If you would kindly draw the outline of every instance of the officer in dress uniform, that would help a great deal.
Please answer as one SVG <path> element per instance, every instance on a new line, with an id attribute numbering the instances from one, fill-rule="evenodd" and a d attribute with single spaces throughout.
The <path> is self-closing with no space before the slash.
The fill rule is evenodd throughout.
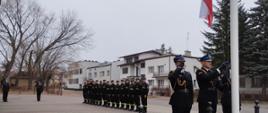
<path id="1" fill-rule="evenodd" d="M 85 98 L 87 97 L 86 94 L 87 90 L 86 92 L 87 88 L 85 87 L 87 87 L 87 83 L 86 80 L 83 84 L 83 99 L 84 99 L 83 103 L 86 103 L 87 99 Z"/>
<path id="2" fill-rule="evenodd" d="M 121 99 L 120 94 L 120 85 L 118 79 L 116 82 L 115 89 L 114 94 L 115 92 L 115 105 L 116 103 L 115 107 L 117 108 L 121 107 L 119 106 L 120 104 L 120 97 Z"/>
<path id="3" fill-rule="evenodd" d="M 86 82 L 85 89 L 86 93 L 85 91 L 86 104 L 89 104 L 90 100 L 90 80 L 87 80 Z"/>
<path id="4" fill-rule="evenodd" d="M 2 88 L 3 96 L 3 102 L 7 102 L 8 95 L 9 89 L 9 84 L 7 79 L 5 78 L 4 77 L 1 81 Z"/>
<path id="5" fill-rule="evenodd" d="M 230 65 L 225 67 L 227 67 L 227 68 L 223 70 L 222 71 L 220 78 L 220 83 L 218 89 L 222 92 L 221 95 L 221 101 L 223 113 L 232 113 L 231 108 L 231 86 L 230 71 Z M 230 64 L 228 63 L 228 61 L 226 65 Z"/>
<path id="6" fill-rule="evenodd" d="M 131 105 L 129 104 L 131 104 L 130 93 L 130 83 L 128 79 L 126 79 L 125 83 L 124 92 L 126 99 L 126 105 L 125 109 L 129 109 Z"/>
<path id="7" fill-rule="evenodd" d="M 114 80 L 111 80 L 110 91 L 111 105 L 112 108 L 116 107 L 115 106 L 115 87 Z"/>
<path id="8" fill-rule="evenodd" d="M 39 102 L 41 99 L 41 94 L 43 91 L 44 86 L 42 81 L 41 80 L 37 80 L 35 85 L 37 94 L 37 101 Z"/>
<path id="9" fill-rule="evenodd" d="M 107 93 L 106 95 L 107 91 L 106 89 L 107 83 L 106 85 L 106 80 L 103 80 L 102 90 L 104 90 L 102 92 L 103 102 L 102 106 L 106 106 L 107 100 Z"/>
<path id="10" fill-rule="evenodd" d="M 138 77 L 134 82 L 133 86 L 134 84 L 134 99 L 135 103 L 134 106 L 136 107 L 135 111 L 140 111 L 140 97 L 141 93 L 140 86 L 141 86 L 139 82 L 139 81 Z"/>
<path id="11" fill-rule="evenodd" d="M 95 95 L 95 105 L 99 105 L 99 82 L 100 81 L 96 80 L 95 89 L 95 93 L 94 91 Z"/>
<path id="12" fill-rule="evenodd" d="M 119 91 L 120 107 L 120 109 L 124 109 L 125 105 L 125 101 L 126 103 L 125 98 L 126 100 L 124 89 L 125 85 L 124 87 L 125 83 L 124 85 L 124 80 L 121 80 Z"/>
<path id="13" fill-rule="evenodd" d="M 149 86 L 147 82 L 146 84 L 146 80 L 147 79 L 143 78 L 139 81 L 141 81 L 141 86 L 140 91 L 141 89 L 141 96 L 140 94 L 142 105 L 143 107 L 141 111 L 143 111 L 143 113 L 147 113 L 147 98 L 149 90 Z"/>
<path id="14" fill-rule="evenodd" d="M 90 79 L 87 84 L 87 98 L 88 102 L 86 103 L 91 104 L 93 103 L 93 90 L 92 92 L 93 88 L 93 81 L 94 80 Z"/>
<path id="15" fill-rule="evenodd" d="M 129 87 L 129 101 L 130 105 L 129 103 L 130 106 L 129 110 L 132 111 L 134 111 L 135 107 L 135 88 L 134 81 L 135 80 L 131 79 Z"/>
<path id="16" fill-rule="evenodd" d="M 197 101 L 198 101 L 199 113 L 206 113 L 208 112 L 209 102 L 211 103 L 211 106 L 213 110 L 212 113 L 216 113 L 217 107 L 217 89 L 215 89 L 219 86 L 219 82 L 218 77 L 220 76 L 221 70 L 223 70 L 226 66 L 227 65 L 223 64 L 217 68 L 213 68 L 212 63 L 212 59 L 210 55 L 208 54 L 199 59 L 202 65 L 202 68 L 197 70 L 196 73 L 197 81 L 200 89 Z"/>
<path id="17" fill-rule="evenodd" d="M 169 79 L 173 90 L 174 91 L 170 99 L 170 100 L 169 104 L 173 107 L 172 108 L 173 113 L 190 113 L 191 107 L 192 109 L 193 99 L 193 89 L 192 78 L 190 73 L 184 70 L 184 65 L 185 61 L 183 56 L 181 55 L 176 55 L 174 58 L 174 62 L 176 66 L 176 67 L 175 71 L 171 71 L 168 76 Z"/>
<path id="18" fill-rule="evenodd" d="M 96 83 L 93 79 L 92 81 L 92 85 L 91 94 L 91 104 L 93 104 L 94 105 L 96 101 L 96 92 L 95 94 L 96 90 Z"/>
<path id="19" fill-rule="evenodd" d="M 103 98 L 103 83 L 104 82 L 100 81 L 99 86 L 99 106 L 102 106 Z"/>
<path id="20" fill-rule="evenodd" d="M 110 81 L 107 81 L 106 84 L 106 105 L 104 106 L 109 107 L 110 107 L 110 101 L 111 103 L 110 94 Z"/>

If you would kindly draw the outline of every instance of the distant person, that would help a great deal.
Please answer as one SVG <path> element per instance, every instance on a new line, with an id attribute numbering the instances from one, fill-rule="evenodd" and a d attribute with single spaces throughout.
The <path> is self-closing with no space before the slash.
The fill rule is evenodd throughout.
<path id="1" fill-rule="evenodd" d="M 41 80 L 37 80 L 39 81 L 36 81 L 36 86 L 35 84 L 37 95 L 37 101 L 39 102 L 41 99 L 41 95 L 43 91 L 44 87 L 43 82 Z"/>
<path id="2" fill-rule="evenodd" d="M 3 96 L 3 102 L 8 102 L 7 99 L 8 98 L 9 86 L 8 80 L 5 78 L 4 77 L 1 81 L 2 88 Z"/>

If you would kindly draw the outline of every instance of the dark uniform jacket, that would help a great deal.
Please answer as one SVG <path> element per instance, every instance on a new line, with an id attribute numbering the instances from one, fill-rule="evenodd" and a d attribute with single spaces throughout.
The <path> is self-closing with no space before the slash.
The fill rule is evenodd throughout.
<path id="1" fill-rule="evenodd" d="M 44 89 L 43 83 L 41 81 L 37 81 L 35 86 L 37 90 L 37 92 L 43 92 L 43 87 Z"/>
<path id="2" fill-rule="evenodd" d="M 220 83 L 218 87 L 218 89 L 222 92 L 221 101 L 222 105 L 231 105 L 231 85 L 230 81 L 231 82 L 229 78 L 227 76 L 223 76 L 221 79 Z"/>
<path id="3" fill-rule="evenodd" d="M 204 68 L 202 68 L 196 71 L 196 73 L 197 81 L 200 89 L 197 101 L 202 103 L 203 102 L 207 103 L 209 101 L 216 103 L 217 103 L 217 91 L 216 87 L 218 86 L 218 82 L 217 77 L 219 76 L 219 72 L 215 69 L 207 70 Z"/>
<path id="4" fill-rule="evenodd" d="M 176 72 L 170 72 L 168 77 L 169 79 L 174 92 L 171 97 L 170 100 L 169 104 L 173 106 L 192 106 L 193 102 L 193 89 L 192 78 L 190 73 L 186 71 L 182 71 L 182 70 L 178 68 L 174 71 Z"/>
<path id="5" fill-rule="evenodd" d="M 83 98 L 86 98 L 87 96 L 86 91 L 87 93 L 87 85 L 85 83 L 83 86 Z"/>
<path id="6" fill-rule="evenodd" d="M 3 79 L 1 82 L 3 92 L 8 92 L 9 90 L 9 84 L 10 83 L 6 82 L 7 81 Z"/>
<path id="7" fill-rule="evenodd" d="M 141 92 L 140 90 L 141 94 L 142 95 L 148 95 L 149 89 L 149 87 L 147 83 L 145 82 L 143 83 L 141 83 L 140 88 Z"/>

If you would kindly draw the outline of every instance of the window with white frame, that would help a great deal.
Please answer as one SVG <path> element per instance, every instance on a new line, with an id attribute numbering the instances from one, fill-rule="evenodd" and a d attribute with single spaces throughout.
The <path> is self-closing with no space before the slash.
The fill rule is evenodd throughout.
<path id="1" fill-rule="evenodd" d="M 102 72 L 98 72 L 100 73 L 100 77 L 104 77 L 105 73 L 104 71 L 100 71 Z"/>
<path id="2" fill-rule="evenodd" d="M 97 78 L 97 72 L 94 72 L 94 77 Z"/>
<path id="3" fill-rule="evenodd" d="M 110 72 L 111 71 L 107 70 L 107 76 L 110 76 Z"/>
<path id="4" fill-rule="evenodd" d="M 160 74 L 164 73 L 164 65 L 159 65 L 158 68 L 158 73 Z"/>
<path id="5" fill-rule="evenodd" d="M 126 67 L 124 68 L 122 68 L 122 74 L 127 74 L 128 72 L 128 68 Z"/>
<path id="6" fill-rule="evenodd" d="M 141 68 L 145 68 L 145 63 L 143 63 L 145 62 L 141 63 Z"/>
<path id="7" fill-rule="evenodd" d="M 80 68 L 80 74 L 84 73 L 83 72 L 82 68 Z"/>
<path id="8" fill-rule="evenodd" d="M 163 87 L 164 85 L 164 80 L 158 80 L 158 85 L 159 87 Z"/>
<path id="9" fill-rule="evenodd" d="M 154 80 L 148 80 L 149 84 L 149 86 L 154 86 Z"/>
<path id="10" fill-rule="evenodd" d="M 150 73 L 154 73 L 154 68 L 155 67 L 152 66 L 148 67 L 149 74 Z"/>
<path id="11" fill-rule="evenodd" d="M 79 80 L 78 78 L 76 79 L 69 79 L 69 84 L 78 84 Z"/>

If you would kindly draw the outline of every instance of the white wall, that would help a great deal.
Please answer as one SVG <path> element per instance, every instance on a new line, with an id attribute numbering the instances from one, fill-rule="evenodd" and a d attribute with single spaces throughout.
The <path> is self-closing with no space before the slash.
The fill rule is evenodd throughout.
<path id="1" fill-rule="evenodd" d="M 112 66 L 111 70 L 112 68 L 111 72 L 112 76 L 111 74 L 111 79 L 114 80 L 120 80 L 121 70 L 120 66 L 118 66 L 124 63 L 123 61 L 116 61 L 112 63 Z"/>
<path id="2" fill-rule="evenodd" d="M 80 62 L 75 62 L 69 65 L 68 71 L 77 70 L 81 71 L 79 70 L 82 69 L 82 73 L 80 74 L 81 73 L 71 75 L 71 77 L 67 78 L 66 83 L 67 88 L 78 89 L 81 87 L 79 86 L 84 84 L 83 83 L 87 78 L 88 73 L 87 69 L 88 67 L 92 67 L 100 64 L 98 62 L 82 61 L 78 61 Z M 69 79 L 78 79 L 78 84 L 71 84 L 69 83 Z"/>
<path id="3" fill-rule="evenodd" d="M 149 58 L 161 56 L 155 53 L 144 53 L 139 55 L 139 60 Z"/>
<path id="4" fill-rule="evenodd" d="M 194 86 L 195 89 L 198 89 L 199 88 L 198 85 L 196 78 L 195 70 L 196 71 L 194 68 L 195 66 L 199 68 L 201 68 L 201 64 L 198 60 L 198 59 L 193 58 L 189 58 L 185 57 L 186 62 L 185 63 L 185 70 L 191 73 Z"/>
<path id="5" fill-rule="evenodd" d="M 111 65 L 104 65 L 106 66 L 96 67 L 90 68 L 88 71 L 88 75 L 90 79 L 97 80 L 106 80 L 110 81 L 111 79 Z M 101 76 L 101 72 L 104 72 L 103 76 L 102 74 Z M 89 73 L 91 73 L 91 77 L 90 78 Z M 97 73 L 97 76 L 95 76 L 95 73 Z M 108 72 L 109 70 L 109 74 Z"/>
<path id="6" fill-rule="evenodd" d="M 126 65 L 128 66 L 121 66 L 120 69 L 120 79 L 123 79 L 128 77 L 126 76 L 130 76 L 130 66 Z M 123 73 L 122 69 L 123 71 L 123 68 L 128 68 L 128 73 L 124 74 Z"/>

